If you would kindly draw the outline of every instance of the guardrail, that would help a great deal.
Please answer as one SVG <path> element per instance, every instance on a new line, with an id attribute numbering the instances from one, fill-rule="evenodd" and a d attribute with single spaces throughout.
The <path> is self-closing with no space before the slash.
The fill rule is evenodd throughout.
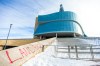
<path id="1" fill-rule="evenodd" d="M 69 45 L 65 47 L 62 47 L 58 45 L 43 45 L 42 49 L 43 51 L 45 47 L 49 46 L 53 46 L 55 50 L 54 49 L 55 53 L 55 56 L 56 58 L 59 53 L 67 54 L 67 56 L 65 58 L 76 59 L 84 59 L 93 60 L 100 59 L 100 49 L 100 45 L 96 45 L 88 46 L 84 48 L 81 47 L 76 45 L 74 46 L 69 46 Z M 97 57 L 96 59 L 96 54 L 97 56 L 98 54 L 99 58 Z M 71 55 L 74 55 L 74 57 L 71 57 Z M 63 58 L 63 57 L 64 56 L 60 57 L 61 58 Z M 83 57 L 80 56 L 84 55 L 83 56 Z M 87 57 L 84 57 L 85 56 Z"/>

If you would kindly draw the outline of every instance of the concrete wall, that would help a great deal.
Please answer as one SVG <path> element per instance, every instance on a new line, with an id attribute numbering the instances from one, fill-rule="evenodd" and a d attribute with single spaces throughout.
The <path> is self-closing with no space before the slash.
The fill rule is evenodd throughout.
<path id="1" fill-rule="evenodd" d="M 32 43 L 25 45 L 24 45 L 17 47 L 5 50 L 1 51 L 0 52 L 0 66 L 20 66 L 31 58 L 38 54 L 38 53 L 42 52 L 42 46 L 44 45 L 48 45 L 52 44 L 55 40 L 55 38 L 51 38 L 51 39 L 44 40 Z"/>

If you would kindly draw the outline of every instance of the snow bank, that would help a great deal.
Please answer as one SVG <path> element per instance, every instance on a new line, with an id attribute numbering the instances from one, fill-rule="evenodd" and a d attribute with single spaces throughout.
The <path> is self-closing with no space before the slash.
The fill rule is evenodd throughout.
<path id="1" fill-rule="evenodd" d="M 54 50 L 53 49 L 55 48 L 51 47 L 48 47 L 47 50 L 44 51 L 44 52 L 37 55 L 33 58 L 28 61 L 21 66 L 93 66 L 91 65 L 96 66 L 97 63 L 92 61 L 79 60 L 69 59 L 63 59 L 55 57 L 54 56 Z M 99 64 L 99 63 L 98 62 L 98 64 Z"/>

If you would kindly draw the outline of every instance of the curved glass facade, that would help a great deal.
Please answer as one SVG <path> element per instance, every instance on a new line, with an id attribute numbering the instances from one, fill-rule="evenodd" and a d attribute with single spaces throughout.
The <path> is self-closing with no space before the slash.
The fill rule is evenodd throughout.
<path id="1" fill-rule="evenodd" d="M 76 21 L 76 17 L 75 13 L 69 11 L 66 11 L 62 12 L 58 12 L 46 15 L 42 15 L 38 16 L 38 21 L 39 23 L 42 22 L 50 21 L 55 20 L 60 20 L 64 19 L 68 20 L 72 20 Z"/>
<path id="2" fill-rule="evenodd" d="M 61 32 L 64 33 L 62 32 L 66 33 L 64 32 L 69 33 L 67 32 L 79 33 L 77 27 L 79 26 L 76 22 L 76 17 L 75 13 L 69 11 L 65 11 L 63 12 L 58 12 L 46 15 L 42 15 L 38 16 L 38 26 L 37 24 L 36 29 L 34 33 L 36 35 L 38 35 L 50 33 L 59 33 Z"/>

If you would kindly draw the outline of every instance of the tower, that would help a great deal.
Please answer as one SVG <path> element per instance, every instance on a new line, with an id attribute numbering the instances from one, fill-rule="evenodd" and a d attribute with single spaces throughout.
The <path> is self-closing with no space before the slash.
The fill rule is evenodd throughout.
<path id="1" fill-rule="evenodd" d="M 62 5 L 61 3 L 59 12 L 64 12 L 64 10 Z"/>

